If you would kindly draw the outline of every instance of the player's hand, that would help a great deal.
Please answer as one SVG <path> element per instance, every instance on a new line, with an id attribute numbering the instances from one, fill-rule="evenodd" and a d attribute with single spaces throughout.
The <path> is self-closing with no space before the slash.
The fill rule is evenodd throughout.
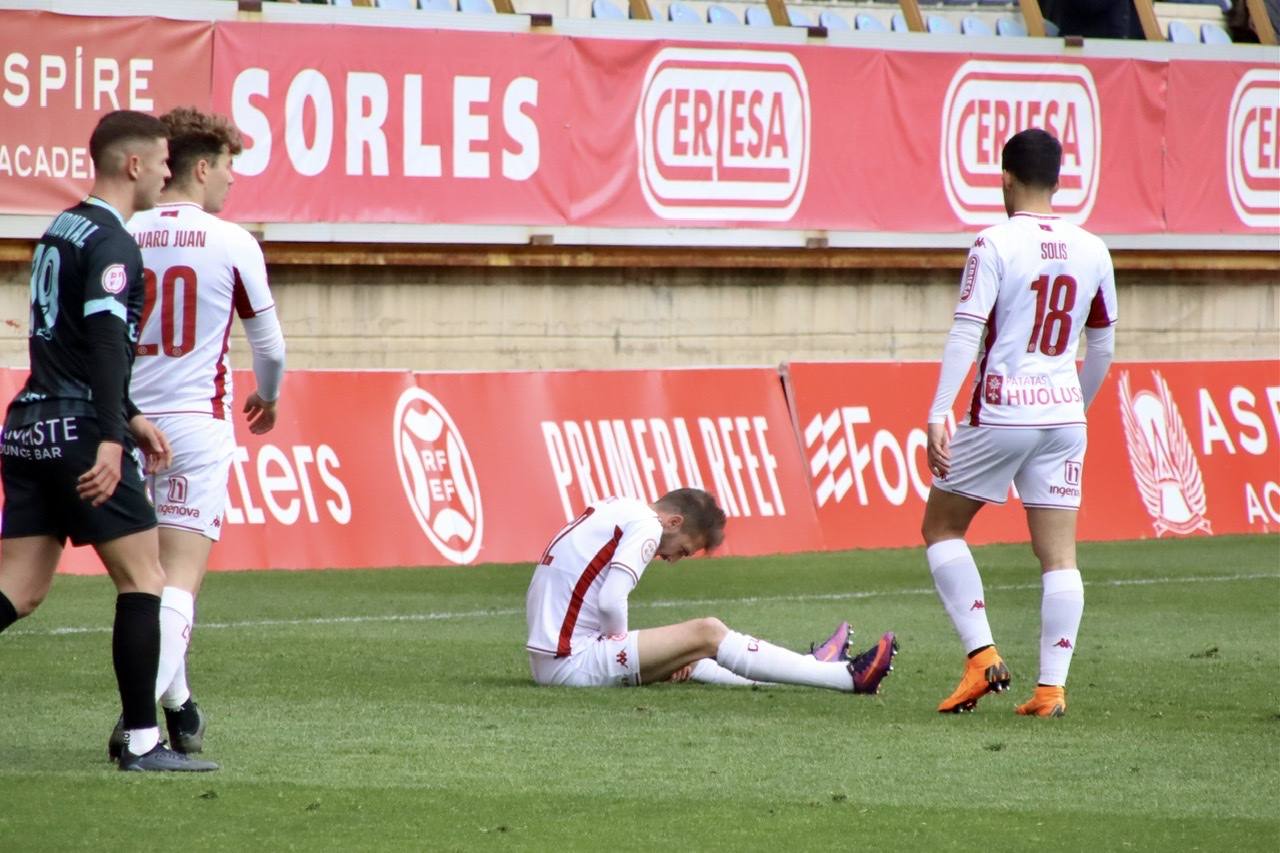
<path id="1" fill-rule="evenodd" d="M 688 681 L 691 677 L 693 669 L 693 663 L 683 667 L 672 673 L 667 680 L 676 683 Z"/>
<path id="2" fill-rule="evenodd" d="M 120 443 L 112 441 L 102 441 L 98 446 L 95 465 L 77 479 L 77 491 L 80 498 L 91 503 L 95 507 L 100 506 L 110 499 L 121 479 L 121 461 L 123 453 L 123 447 Z"/>
<path id="3" fill-rule="evenodd" d="M 157 474 L 167 469 L 172 464 L 172 449 L 167 437 L 160 428 L 141 415 L 136 415 L 129 421 L 129 429 L 145 458 L 145 471 L 149 474 Z"/>
<path id="4" fill-rule="evenodd" d="M 267 401 L 262 399 L 255 390 L 246 400 L 243 410 L 246 415 L 250 432 L 254 434 L 264 434 L 270 431 L 275 425 L 277 416 L 276 411 L 277 401 Z"/>
<path id="5" fill-rule="evenodd" d="M 951 460 L 949 441 L 945 423 L 929 423 L 927 427 L 927 454 L 929 469 L 936 477 L 945 478 L 949 472 Z"/>

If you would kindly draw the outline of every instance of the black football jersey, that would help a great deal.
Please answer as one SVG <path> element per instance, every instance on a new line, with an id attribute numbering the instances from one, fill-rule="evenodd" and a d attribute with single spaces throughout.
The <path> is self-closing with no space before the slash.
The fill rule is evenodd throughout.
<path id="1" fill-rule="evenodd" d="M 14 424 L 23 422 L 25 409 L 34 417 L 48 417 L 57 414 L 94 414 L 88 367 L 91 354 L 84 318 L 105 311 L 121 319 L 121 333 L 128 336 L 128 356 L 131 369 L 145 295 L 141 252 L 117 211 L 93 196 L 56 216 L 38 243 L 32 260 L 29 340 L 30 376 L 10 407 L 10 419 Z M 120 407 L 124 412 L 128 381 L 121 390 Z"/>

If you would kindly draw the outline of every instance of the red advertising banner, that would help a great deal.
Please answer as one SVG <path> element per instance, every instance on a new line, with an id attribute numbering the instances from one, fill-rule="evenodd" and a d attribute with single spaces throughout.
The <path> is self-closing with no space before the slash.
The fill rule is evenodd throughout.
<path id="1" fill-rule="evenodd" d="M 213 107 L 231 116 L 248 137 L 245 152 L 235 161 L 240 180 L 226 213 L 233 219 L 257 221 L 331 222 L 562 223 L 568 208 L 568 178 L 575 167 L 570 154 L 570 135 L 575 132 L 567 38 L 508 33 L 280 24 L 225 23 L 217 26 L 213 70 Z"/>
<path id="2" fill-rule="evenodd" d="M 1280 231 L 1280 67 L 1229 63 L 1178 61 L 1169 63 L 1169 99 L 1171 107 L 1167 114 L 1165 172 L 1167 220 L 1170 231 Z"/>
<path id="3" fill-rule="evenodd" d="M 784 372 L 795 421 L 774 368 L 500 373 L 291 372 L 277 429 L 262 437 L 240 429 L 229 482 L 223 538 L 211 555 L 214 570 L 269 568 L 350 568 L 533 561 L 556 530 L 596 498 L 614 493 L 651 501 L 670 489 L 693 485 L 715 492 L 730 518 L 723 554 L 746 555 L 857 548 L 915 546 L 930 481 L 925 460 L 924 418 L 937 377 L 934 363 L 791 363 Z M 1080 533 L 1082 541 L 1280 531 L 1280 361 L 1129 363 L 1116 365 L 1091 409 Z M 971 531 L 973 542 L 1026 541 L 1025 520 L 1015 494 L 1006 505 L 984 508 Z M 61 570 L 79 573 L 102 571 L 90 548 L 69 549 Z M 25 378 L 25 371 L 0 369 L 0 393 L 10 399 Z M 242 399 L 253 379 L 242 373 L 235 384 Z"/>
<path id="4" fill-rule="evenodd" d="M 652 41 L 639 50 L 630 42 L 578 39 L 573 42 L 585 72 L 573 77 L 583 92 L 581 126 L 592 127 L 590 148 L 575 176 L 573 222 L 631 227 L 670 224 L 725 226 L 746 222 L 806 229 L 941 231 L 981 227 L 1005 219 L 1000 183 L 1000 150 L 1008 136 L 1031 125 L 1048 128 L 1064 143 L 1062 182 L 1055 201 L 1064 216 L 1102 232 L 1162 230 L 1160 151 L 1164 129 L 1164 64 L 1130 60 L 1009 57 L 976 58 L 968 54 L 896 52 L 838 47 L 711 46 Z"/>
<path id="5" fill-rule="evenodd" d="M 1232 533 L 1259 533 L 1280 531 L 1280 361 L 1127 363 L 1115 365 L 1089 412 L 1089 441 L 1079 533 L 1082 541 Z M 937 379 L 937 365 L 924 363 L 792 363 L 788 371 L 814 502 L 827 548 L 919 545 L 919 528 L 930 481 L 926 460 L 924 422 Z M 1015 497 L 1005 505 L 985 508 L 974 523 L 972 542 L 1025 541 L 1025 518 Z"/>
<path id="6" fill-rule="evenodd" d="M 0 211 L 7 213 L 51 213 L 71 205 L 88 190 L 94 175 L 88 147 L 90 133 L 101 115 L 117 108 L 159 113 L 183 104 L 207 108 L 210 102 L 213 23 L 137 17 L 86 17 L 35 11 L 0 10 L 0 56 L 4 57 L 4 78 L 0 88 Z"/>
<path id="7" fill-rule="evenodd" d="M 364 567 L 534 561 L 555 531 L 597 497 L 619 494 L 652 501 L 670 489 L 694 485 L 718 494 L 732 532 L 721 553 L 742 555 L 821 550 L 818 528 L 776 368 L 524 373 L 290 372 L 276 430 L 256 437 L 241 427 L 230 477 L 223 538 L 211 555 L 213 569 Z M 70 550 L 62 569 L 75 572 L 100 570 L 91 550 Z M 252 376 L 240 374 L 234 384 L 241 398 L 253 387 Z M 25 373 L 5 370 L 15 393 Z"/>
<path id="8" fill-rule="evenodd" d="M 249 143 L 235 165 L 240 178 L 226 214 L 239 221 L 492 224 L 643 228 L 686 226 L 946 233 L 979 228 L 1003 218 L 998 154 L 1007 136 L 1030 125 L 1051 129 L 1064 143 L 1062 182 L 1055 201 L 1066 217 L 1102 234 L 1215 233 L 1268 234 L 1280 226 L 1280 64 L 898 51 L 846 46 L 582 38 L 540 33 L 247 22 L 180 22 L 154 18 L 100 18 L 0 10 L 0 48 L 6 57 L 0 100 L 0 212 L 52 213 L 83 191 L 90 178 L 86 136 L 100 113 L 120 106 L 159 111 L 182 102 L 212 107 L 233 117 Z"/>

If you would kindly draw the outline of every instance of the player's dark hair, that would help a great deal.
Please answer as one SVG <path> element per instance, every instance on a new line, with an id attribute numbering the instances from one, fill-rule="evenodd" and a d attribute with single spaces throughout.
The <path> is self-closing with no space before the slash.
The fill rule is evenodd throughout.
<path id="1" fill-rule="evenodd" d="M 168 130 L 169 142 L 169 157 L 168 162 L 171 174 L 169 184 L 182 184 L 189 176 L 196 163 L 202 159 L 212 162 L 225 148 L 232 157 L 242 153 L 243 144 L 240 132 L 225 116 L 204 113 L 193 107 L 178 107 L 160 117 Z"/>
<path id="2" fill-rule="evenodd" d="M 1010 137 L 1002 150 L 1002 169 L 1010 172 L 1022 183 L 1033 187 L 1052 188 L 1058 183 L 1062 152 L 1061 144 L 1053 135 L 1039 128 L 1028 128 Z"/>
<path id="3" fill-rule="evenodd" d="M 717 504 L 714 496 L 703 490 L 692 488 L 682 488 L 667 493 L 658 500 L 657 504 L 668 511 L 682 515 L 684 519 L 681 530 L 693 536 L 701 536 L 706 551 L 711 552 L 723 542 L 726 519 L 725 513 Z"/>
<path id="4" fill-rule="evenodd" d="M 149 114 L 130 110 L 118 110 L 106 114 L 99 121 L 91 135 L 89 145 L 91 158 L 96 171 L 111 171 L 111 165 L 107 161 L 107 155 L 120 145 L 130 141 L 164 139 L 170 136 L 166 126 L 157 118 Z"/>

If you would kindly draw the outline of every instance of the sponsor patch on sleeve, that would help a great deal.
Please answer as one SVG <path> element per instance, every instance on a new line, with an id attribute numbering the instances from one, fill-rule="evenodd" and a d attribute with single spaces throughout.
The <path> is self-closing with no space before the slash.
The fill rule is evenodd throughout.
<path id="1" fill-rule="evenodd" d="M 104 291 L 114 295 L 122 292 L 127 287 L 127 273 L 124 264 L 119 263 L 108 266 L 104 269 L 101 278 L 101 284 Z"/>
<path id="2" fill-rule="evenodd" d="M 642 558 L 646 564 L 651 561 L 656 551 L 657 543 L 655 540 L 649 539 L 643 543 L 641 552 L 642 554 Z"/>

